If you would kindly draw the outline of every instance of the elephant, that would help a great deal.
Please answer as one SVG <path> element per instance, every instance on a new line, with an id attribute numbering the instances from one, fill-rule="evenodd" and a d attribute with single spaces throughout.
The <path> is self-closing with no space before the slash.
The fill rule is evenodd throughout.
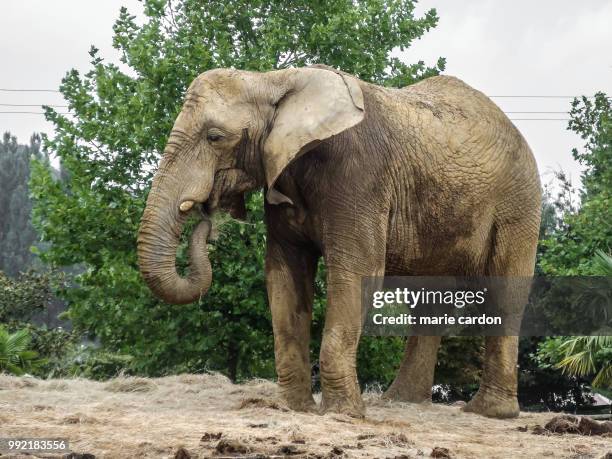
<path id="1" fill-rule="evenodd" d="M 167 303 L 182 304 L 198 300 L 211 287 L 212 271 L 206 248 L 211 226 L 210 215 L 218 210 L 227 211 L 235 218 L 245 217 L 244 193 L 263 188 L 266 229 L 265 277 L 273 328 L 275 361 L 279 390 L 289 407 L 294 410 L 342 413 L 362 418 L 365 412 L 356 370 L 356 354 L 362 329 L 361 281 L 364 276 L 426 276 L 449 275 L 484 276 L 532 276 L 540 221 L 541 189 L 536 163 L 527 142 L 508 118 L 488 97 L 453 76 L 434 76 L 400 89 L 383 87 L 323 65 L 262 72 L 215 68 L 198 75 L 187 89 L 182 109 L 175 121 L 149 193 L 138 236 L 138 257 L 141 274 L 152 291 Z M 485 339 L 484 366 L 479 390 L 463 409 L 491 417 L 517 417 L 517 336 L 490 336 Z M 439 337 L 410 337 L 397 377 L 384 396 L 394 400 L 421 401 L 430 398 Z M 326 266 L 327 300 L 319 362 L 322 397 L 319 408 L 312 395 L 309 347 L 316 267 L 321 256 Z M 189 240 L 190 265 L 187 275 L 177 273 L 176 252 L 186 219 L 192 213 L 201 217 Z M 507 289 L 498 293 L 501 301 L 513 294 Z"/>

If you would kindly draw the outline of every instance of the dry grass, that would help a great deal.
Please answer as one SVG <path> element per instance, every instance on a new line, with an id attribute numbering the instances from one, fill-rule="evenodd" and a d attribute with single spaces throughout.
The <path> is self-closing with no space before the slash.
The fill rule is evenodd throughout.
<path id="1" fill-rule="evenodd" d="M 553 415 L 522 413 L 519 419 L 500 421 L 461 412 L 457 407 L 434 405 L 414 405 L 384 402 L 377 393 L 366 393 L 367 415 L 363 421 L 332 414 L 322 416 L 289 411 L 277 397 L 276 384 L 259 380 L 235 386 L 222 375 L 183 375 L 156 379 L 120 378 L 104 383 L 79 379 L 46 381 L 27 378 L 0 376 L 0 437 L 63 437 L 69 439 L 73 451 L 93 454 L 98 458 L 173 458 L 180 447 L 192 458 L 215 457 L 314 457 L 383 458 L 430 457 L 434 448 L 437 454 L 447 448 L 452 458 L 503 458 L 526 457 L 600 458 L 612 449 L 612 438 L 571 435 L 533 435 L 530 428 L 536 424 L 544 425 Z M 527 431 L 517 430 L 529 426 Z"/>
<path id="2" fill-rule="evenodd" d="M 118 377 L 108 382 L 105 387 L 105 390 L 112 392 L 148 392 L 156 389 L 157 385 L 152 380 L 147 378 L 125 377 Z"/>

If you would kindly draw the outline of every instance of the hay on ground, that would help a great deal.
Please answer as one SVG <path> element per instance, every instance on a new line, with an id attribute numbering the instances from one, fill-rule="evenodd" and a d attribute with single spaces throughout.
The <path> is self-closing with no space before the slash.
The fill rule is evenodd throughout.
<path id="1" fill-rule="evenodd" d="M 278 397 L 276 384 L 259 380 L 235 386 L 223 375 L 202 375 L 183 375 L 152 379 L 120 377 L 103 383 L 81 379 L 45 380 L 0 376 L 0 437 L 68 438 L 72 450 L 84 457 L 88 454 L 111 459 L 131 457 L 154 458 L 193 458 L 233 456 L 266 457 L 274 456 L 371 458 L 376 457 L 432 457 L 473 458 L 542 457 L 559 458 L 584 457 L 601 458 L 612 449 L 612 437 L 605 434 L 600 436 L 551 433 L 533 436 L 534 425 L 545 426 L 555 415 L 542 413 L 521 413 L 520 418 L 509 420 L 488 419 L 450 406 L 397 403 L 381 400 L 379 390 L 365 395 L 367 413 L 364 420 L 336 414 L 299 413 L 284 408 Z"/>

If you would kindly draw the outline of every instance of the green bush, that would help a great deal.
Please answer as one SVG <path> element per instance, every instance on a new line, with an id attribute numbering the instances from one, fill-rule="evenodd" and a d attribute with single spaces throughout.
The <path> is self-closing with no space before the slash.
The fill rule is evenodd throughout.
<path id="1" fill-rule="evenodd" d="M 42 362 L 38 357 L 38 353 L 31 348 L 31 337 L 28 330 L 24 329 L 18 330 L 11 334 L 4 326 L 0 326 L 0 372 L 7 372 L 18 376 L 36 369 Z"/>
<path id="2" fill-rule="evenodd" d="M 59 280 L 58 276 L 48 273 L 39 273 L 32 271 L 22 273 L 13 279 L 0 270 L 0 322 L 7 324 L 16 323 L 25 323 L 30 321 L 35 314 L 45 309 L 52 296 L 53 282 Z"/>
<path id="3" fill-rule="evenodd" d="M 105 380 L 116 377 L 120 375 L 130 375 L 134 374 L 131 368 L 133 357 L 129 355 L 110 352 L 81 345 L 63 359 L 64 366 L 59 366 L 55 369 L 59 374 L 56 376 L 77 376 L 97 380 Z"/>

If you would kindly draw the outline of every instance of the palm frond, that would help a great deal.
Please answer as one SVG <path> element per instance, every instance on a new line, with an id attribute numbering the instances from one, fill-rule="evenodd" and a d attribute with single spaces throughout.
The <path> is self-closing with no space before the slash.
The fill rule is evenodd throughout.
<path id="1" fill-rule="evenodd" d="M 574 353 L 564 358 L 557 366 L 565 371 L 577 376 L 583 376 L 595 372 L 595 366 L 592 353 L 591 353 L 586 350 Z"/>
<path id="2" fill-rule="evenodd" d="M 608 388 L 612 388 L 612 364 L 609 364 L 601 369 L 597 374 L 593 380 L 591 384 L 595 387 Z"/>
<path id="3" fill-rule="evenodd" d="M 598 274 L 605 276 L 612 276 L 612 256 L 606 253 L 601 250 L 597 250 L 594 257 L 593 262 L 594 260 L 594 266 Z"/>
<path id="4" fill-rule="evenodd" d="M 606 363 L 602 368 L 597 367 L 602 365 L 596 362 L 596 355 L 601 351 L 607 349 L 612 348 L 612 336 L 579 336 L 566 339 L 559 347 L 565 357 L 555 366 L 566 372 L 575 376 L 585 376 L 591 374 L 596 374 L 592 384 L 596 387 L 602 387 L 612 385 L 612 365 Z"/>
<path id="5" fill-rule="evenodd" d="M 31 338 L 28 330 L 24 329 L 11 333 L 4 327 L 0 326 L 0 372 L 6 371 L 15 375 L 22 375 L 26 369 L 35 367 L 45 361 L 37 358 L 39 353 L 29 349 Z"/>

